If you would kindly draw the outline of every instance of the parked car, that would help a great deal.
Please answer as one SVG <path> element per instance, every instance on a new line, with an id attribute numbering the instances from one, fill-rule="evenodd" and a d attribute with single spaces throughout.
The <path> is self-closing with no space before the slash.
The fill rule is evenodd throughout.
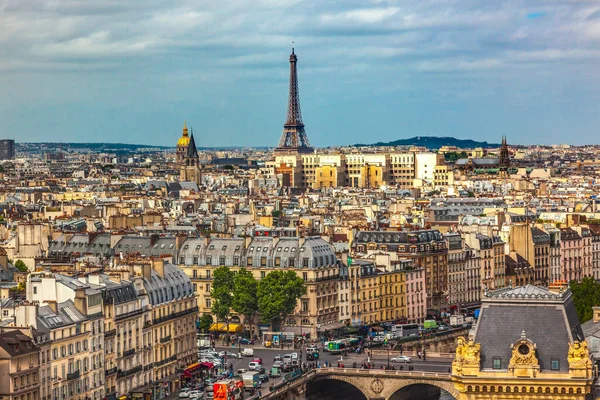
<path id="1" fill-rule="evenodd" d="M 283 365 L 284 364 L 283 361 L 279 360 L 278 360 L 273 363 L 273 367 L 281 368 Z"/>
<path id="2" fill-rule="evenodd" d="M 189 394 L 189 398 L 192 399 L 200 399 L 202 398 L 204 394 L 202 392 L 198 391 L 190 391 Z"/>
<path id="3" fill-rule="evenodd" d="M 179 398 L 189 398 L 190 396 L 190 389 L 188 388 L 182 388 L 179 393 Z"/>
<path id="4" fill-rule="evenodd" d="M 245 338 L 239 338 L 238 341 L 240 343 L 243 345 L 247 345 L 252 344 L 254 343 L 250 340 Z"/>
<path id="5" fill-rule="evenodd" d="M 259 379 L 261 383 L 265 383 L 265 382 L 269 381 L 269 376 L 267 374 L 263 373 L 259 375 Z"/>
<path id="6" fill-rule="evenodd" d="M 260 364 L 257 362 L 253 361 L 249 363 L 248 368 L 250 371 L 254 371 L 259 369 L 260 368 Z"/>
<path id="7" fill-rule="evenodd" d="M 243 368 L 239 369 L 236 372 L 237 375 L 240 375 L 244 373 L 248 372 L 248 370 Z"/>
<path id="8" fill-rule="evenodd" d="M 294 353 L 296 352 L 290 354 L 290 355 L 293 361 L 295 358 L 297 361 L 298 357 L 298 353 Z"/>
<path id="9" fill-rule="evenodd" d="M 411 358 L 408 356 L 402 355 L 400 356 L 392 357 L 390 361 L 393 363 L 409 363 L 411 362 Z"/>
<path id="10" fill-rule="evenodd" d="M 220 351 L 222 352 L 218 353 L 218 356 L 222 358 L 224 357 L 231 358 L 236 358 L 238 357 L 238 353 L 231 352 L 229 351 Z"/>
<path id="11" fill-rule="evenodd" d="M 256 362 L 262 365 L 263 363 L 263 359 L 259 357 L 254 357 L 252 361 L 255 362 Z"/>
<path id="12" fill-rule="evenodd" d="M 316 346 L 310 346 L 309 348 L 308 346 L 306 350 L 307 354 L 312 353 L 317 353 L 319 352 L 319 348 Z"/>
<path id="13" fill-rule="evenodd" d="M 251 348 L 244 348 L 241 353 L 243 355 L 241 356 L 252 357 L 254 354 L 254 350 Z"/>

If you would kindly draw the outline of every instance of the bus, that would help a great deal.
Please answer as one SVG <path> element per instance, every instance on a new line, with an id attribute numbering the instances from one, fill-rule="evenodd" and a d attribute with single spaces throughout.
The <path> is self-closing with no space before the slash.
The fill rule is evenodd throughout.
<path id="1" fill-rule="evenodd" d="M 198 349 L 203 349 L 210 348 L 212 347 L 212 343 L 211 336 L 210 334 L 197 333 L 197 345 Z"/>
<path id="2" fill-rule="evenodd" d="M 420 324 L 398 324 L 400 325 L 395 325 L 392 329 L 395 333 L 396 338 L 397 337 L 405 337 L 409 336 L 413 334 L 418 334 L 419 330 L 418 331 L 419 325 Z"/>

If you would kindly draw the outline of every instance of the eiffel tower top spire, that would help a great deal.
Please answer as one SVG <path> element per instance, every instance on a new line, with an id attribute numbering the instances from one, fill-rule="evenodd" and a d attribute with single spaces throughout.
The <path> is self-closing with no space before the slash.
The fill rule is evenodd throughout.
<path id="1" fill-rule="evenodd" d="M 292 51 L 289 58 L 290 66 L 289 87 L 287 116 L 285 126 L 304 126 L 302 119 L 300 104 L 297 71 L 297 57 L 295 54 L 293 46 Z"/>
<path id="2" fill-rule="evenodd" d="M 292 46 L 292 51 L 289 57 L 290 66 L 289 87 L 287 115 L 283 132 L 278 145 L 275 151 L 276 154 L 305 153 L 313 153 L 314 149 L 311 146 L 304 129 L 300 105 L 297 71 L 297 57 Z"/>

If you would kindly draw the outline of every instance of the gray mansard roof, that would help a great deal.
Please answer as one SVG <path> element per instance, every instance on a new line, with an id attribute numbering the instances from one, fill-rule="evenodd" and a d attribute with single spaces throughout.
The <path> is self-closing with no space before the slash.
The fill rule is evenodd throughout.
<path id="1" fill-rule="evenodd" d="M 163 255 L 168 255 L 175 256 L 176 252 L 176 239 L 172 237 L 140 236 L 123 236 L 116 244 L 114 249 L 115 253 L 132 254 L 140 253 L 141 256 L 146 257 L 159 257 Z"/>
<path id="2" fill-rule="evenodd" d="M 234 258 L 238 256 L 238 266 L 240 261 L 244 256 L 244 246 L 245 240 L 242 238 L 217 238 L 208 240 L 204 238 L 189 238 L 184 242 L 179 251 L 178 258 L 179 264 L 184 265 L 211 265 L 218 266 L 222 265 L 229 266 L 235 266 Z M 221 257 L 225 257 L 224 264 L 220 263 Z"/>
<path id="3" fill-rule="evenodd" d="M 244 238 L 214 239 L 187 239 L 183 244 L 178 255 L 178 264 L 189 266 L 196 265 L 264 267 L 303 267 L 314 268 L 334 265 L 336 261 L 335 250 L 331 245 L 320 237 L 309 237 L 305 239 L 290 237 L 261 237 L 253 238 L 246 247 Z"/>
<path id="4" fill-rule="evenodd" d="M 38 319 L 38 326 L 42 331 L 47 332 L 53 329 L 64 327 L 75 324 L 77 325 L 86 320 L 87 320 L 87 317 L 80 313 L 76 308 L 72 300 L 68 300 L 57 304 L 57 308 L 58 312 L 56 313 L 48 306 L 43 306 L 39 307 L 37 321 Z"/>
<path id="5" fill-rule="evenodd" d="M 173 264 L 164 263 L 164 277 L 161 277 L 156 271 L 152 270 L 150 280 L 144 278 L 144 285 L 149 296 L 152 305 L 162 304 L 173 300 L 195 295 L 190 279 L 183 271 Z"/>
<path id="6" fill-rule="evenodd" d="M 511 356 L 511 345 L 520 339 L 522 332 L 537 345 L 536 353 L 542 370 L 550 371 L 552 359 L 559 360 L 560 373 L 568 371 L 567 355 L 570 343 L 576 340 L 583 340 L 583 332 L 578 319 L 570 290 L 560 293 L 555 293 L 545 288 L 529 285 L 521 287 L 501 289 L 491 292 L 482 301 L 481 313 L 476 328 L 474 341 L 481 344 L 481 369 L 493 369 L 493 358 L 501 358 L 501 368 L 506 370 Z"/>

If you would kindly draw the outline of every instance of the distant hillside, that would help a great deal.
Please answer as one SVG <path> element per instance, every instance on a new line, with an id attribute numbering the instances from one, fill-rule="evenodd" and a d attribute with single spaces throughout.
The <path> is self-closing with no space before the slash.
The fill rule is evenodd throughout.
<path id="1" fill-rule="evenodd" d="M 449 137 L 419 136 L 421 137 L 415 137 L 388 142 L 379 142 L 372 144 L 356 144 L 355 147 L 366 146 L 424 146 L 431 150 L 438 149 L 443 146 L 455 146 L 459 148 L 493 147 L 499 147 L 501 144 L 489 143 L 485 141 L 476 141 L 469 139 L 458 139 L 451 137 Z"/>
<path id="2" fill-rule="evenodd" d="M 124 149 L 131 150 L 135 150 L 141 148 L 155 148 L 166 149 L 171 148 L 166 146 L 149 145 L 118 143 L 68 143 L 46 142 L 39 142 L 35 143 L 17 143 L 17 147 L 27 148 L 34 147 L 40 148 L 42 147 L 49 150 L 52 149 L 80 149 L 103 150 L 120 150 Z"/>

